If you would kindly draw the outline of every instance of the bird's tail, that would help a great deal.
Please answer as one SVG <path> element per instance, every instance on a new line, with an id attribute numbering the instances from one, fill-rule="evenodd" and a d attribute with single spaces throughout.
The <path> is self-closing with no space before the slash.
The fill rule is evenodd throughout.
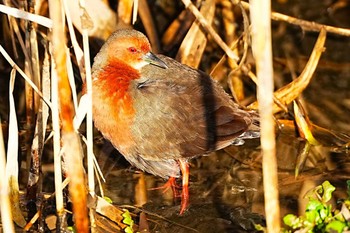
<path id="1" fill-rule="evenodd" d="M 259 138 L 260 136 L 260 119 L 259 114 L 255 111 L 251 110 L 246 112 L 249 113 L 249 119 L 251 122 L 251 123 L 246 131 L 236 138 L 234 142 L 233 141 L 233 145 L 242 145 L 244 144 L 244 140 L 247 139 Z"/>

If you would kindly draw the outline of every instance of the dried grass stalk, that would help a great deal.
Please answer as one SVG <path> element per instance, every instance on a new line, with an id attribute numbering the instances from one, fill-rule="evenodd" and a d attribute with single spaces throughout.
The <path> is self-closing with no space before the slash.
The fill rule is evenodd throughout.
<path id="1" fill-rule="evenodd" d="M 0 44 L 0 52 L 12 67 L 18 71 L 18 72 L 33 89 L 43 100 L 51 109 L 51 103 L 49 99 L 45 98 L 41 92 L 38 88 L 31 80 L 23 71 L 13 60 L 2 46 Z"/>
<path id="2" fill-rule="evenodd" d="M 92 111 L 92 82 L 90 62 L 89 43 L 88 31 L 90 22 L 86 21 L 90 18 L 88 17 L 84 17 L 84 14 L 81 18 L 83 41 L 84 59 L 86 83 L 87 95 L 87 113 L 86 117 L 87 137 L 87 148 L 88 170 L 88 189 L 89 193 L 93 201 L 96 197 L 95 190 L 94 163 L 93 144 L 93 134 Z M 94 232 L 96 231 L 96 223 L 95 219 L 94 208 L 90 208 L 90 223 L 91 231 Z M 84 13 L 88 13 L 85 10 L 85 0 L 80 0 L 80 5 Z"/>
<path id="3" fill-rule="evenodd" d="M 279 13 L 275 12 L 271 12 L 271 19 L 277 21 L 282 21 L 295 25 L 302 27 L 304 31 L 321 31 L 321 29 L 325 29 L 327 32 L 340 35 L 346 36 L 350 36 L 350 29 L 343 28 L 331 26 L 326 25 L 308 21 L 289 16 Z M 249 10 L 250 6 L 249 3 L 243 1 L 237 0 L 231 0 L 236 4 L 242 4 L 242 5 L 245 9 Z"/>
<path id="4" fill-rule="evenodd" d="M 9 233 L 14 233 L 14 226 L 12 220 L 11 205 L 9 195 L 9 188 L 7 180 L 3 179 L 0 179 L 0 199 L 1 217 L 2 227 L 4 232 Z M 5 167 L 6 167 L 5 155 L 4 141 L 1 123 L 1 118 L 0 120 L 0 173 L 1 177 L 6 177 Z"/>
<path id="5" fill-rule="evenodd" d="M 270 17 L 271 13 L 271 5 L 270 1 L 250 0 L 251 9 L 250 14 L 252 26 L 252 48 L 256 63 L 256 68 L 258 80 L 258 93 L 261 132 L 261 148 L 263 156 L 263 175 L 265 206 L 265 211 L 267 227 L 268 232 L 280 232 L 280 217 L 278 193 L 277 160 L 276 159 L 275 124 L 273 114 L 273 77 L 272 54 L 271 29 L 271 21 Z"/>
<path id="6" fill-rule="evenodd" d="M 18 160 L 18 124 L 16 114 L 15 103 L 13 95 L 14 85 L 16 73 L 15 68 L 11 72 L 10 82 L 9 89 L 10 111 L 9 116 L 9 122 L 8 145 L 7 152 L 6 175 L 7 181 L 9 185 L 10 194 L 10 198 L 12 215 L 13 220 L 18 226 L 23 227 L 26 225 L 26 222 L 20 208 L 19 201 L 19 194 L 18 173 L 19 169 Z"/>
<path id="7" fill-rule="evenodd" d="M 31 147 L 31 168 L 29 172 L 28 183 L 27 191 L 32 193 L 32 195 L 29 195 L 29 198 L 35 198 L 37 191 L 37 187 L 40 175 L 41 159 L 44 147 L 45 137 L 46 130 L 49 113 L 49 109 L 47 105 L 40 99 L 40 105 L 37 114 L 36 122 L 33 141 Z M 49 52 L 45 51 L 45 57 L 44 57 L 42 73 L 43 73 L 42 85 L 42 92 L 45 98 L 50 99 L 50 83 L 49 58 L 48 53 Z"/>
<path id="8" fill-rule="evenodd" d="M 48 116 L 48 106 L 41 100 L 39 95 L 33 92 L 32 88 L 26 83 L 26 93 L 30 94 L 26 97 L 29 109 L 27 111 L 28 120 L 27 124 L 29 129 L 27 133 L 28 141 L 27 141 L 30 154 L 28 154 L 30 165 L 27 188 L 27 199 L 35 200 L 38 189 L 40 190 L 38 182 L 39 181 L 41 164 L 41 158 L 44 146 L 45 134 Z M 31 56 L 31 60 L 29 61 L 31 65 L 31 71 L 33 79 L 34 84 L 41 90 L 41 83 L 38 46 L 35 25 L 31 25 L 28 23 L 29 32 L 28 37 L 26 41 L 30 49 Z M 37 113 L 34 133 L 34 137 L 30 146 L 30 143 L 32 132 L 31 122 L 34 121 L 34 117 L 31 116 L 35 113 Z M 48 99 L 50 98 L 50 87 L 45 86 L 45 94 L 43 91 L 43 95 Z"/>
<path id="9" fill-rule="evenodd" d="M 62 2 L 65 13 L 69 33 L 71 42 L 73 46 L 75 57 L 77 61 L 79 68 L 82 74 L 84 69 L 83 68 L 83 52 L 79 45 L 79 44 L 76 38 L 70 12 L 70 8 L 68 7 L 67 0 L 63 0 Z M 83 80 L 85 80 L 85 77 L 82 77 Z M 70 62 L 66 63 L 69 64 L 69 63 Z M 69 71 L 69 66 L 68 69 Z"/>
<path id="10" fill-rule="evenodd" d="M 52 20 L 47 18 L 48 17 L 41 16 L 39 15 L 26 12 L 26 11 L 11 7 L 0 4 L 0 12 L 1 12 L 13 17 L 31 21 L 41 25 L 48 28 L 52 28 Z"/>
<path id="11" fill-rule="evenodd" d="M 204 29 L 207 32 L 211 35 L 216 43 L 224 50 L 228 57 L 236 61 L 240 60 L 239 59 L 233 52 L 229 47 L 221 38 L 216 32 L 210 24 L 208 24 L 208 23 L 204 17 L 199 11 L 192 3 L 190 0 L 182 0 L 186 8 L 192 12 L 198 21 Z"/>
<path id="12" fill-rule="evenodd" d="M 188 32 L 181 45 L 177 54 L 176 59 L 182 63 L 195 68 L 198 68 L 205 49 L 207 43 L 207 39 L 205 34 L 202 29 L 198 21 L 195 21 Z M 203 3 L 200 12 L 203 16 L 204 14 L 206 20 L 209 25 L 213 22 L 215 10 L 215 5 L 216 1 L 212 0 L 208 0 Z"/>
<path id="13" fill-rule="evenodd" d="M 73 205 L 73 211 L 75 223 L 78 232 L 89 232 L 89 226 L 87 210 L 87 204 L 85 180 L 83 166 L 82 162 L 83 154 L 79 138 L 73 127 L 73 119 L 74 113 L 73 106 L 71 102 L 71 93 L 66 66 L 66 48 L 65 27 L 62 16 L 61 5 L 59 1 L 49 0 L 49 6 L 50 16 L 54 23 L 52 34 L 53 55 L 55 60 L 57 74 L 59 78 L 58 81 L 58 91 L 60 111 L 60 117 L 62 124 L 62 137 L 61 137 L 67 168 L 67 173 L 71 180 L 69 187 L 69 192 Z"/>
<path id="14" fill-rule="evenodd" d="M 138 12 L 139 14 L 145 29 L 147 35 L 151 43 L 153 52 L 158 53 L 161 51 L 161 47 L 157 31 L 156 26 L 154 22 L 152 14 L 149 6 L 147 0 L 141 0 L 139 1 Z M 136 15 L 135 11 L 133 14 Z M 136 0 L 134 4 L 137 2 Z"/>
<path id="15" fill-rule="evenodd" d="M 229 0 L 221 0 L 223 20 L 224 31 L 225 35 L 225 40 L 228 45 L 233 44 L 240 37 L 236 33 L 236 28 L 235 23 L 236 19 L 235 12 L 232 10 L 233 6 L 232 2 Z M 227 63 L 229 67 L 234 72 L 230 72 L 228 79 L 230 89 L 233 96 L 237 102 L 241 101 L 245 98 L 244 91 L 243 82 L 241 78 L 242 77 L 242 73 L 240 69 L 237 69 L 237 63 L 231 59 L 227 59 Z M 235 54 L 239 57 L 239 50 L 237 46 L 235 47 L 230 46 Z"/>
<path id="16" fill-rule="evenodd" d="M 98 0 L 90 0 L 85 2 L 87 3 L 84 8 L 86 12 L 84 12 L 83 17 L 88 16 L 92 27 L 89 31 L 89 36 L 95 37 L 100 39 L 104 41 L 108 38 L 110 34 L 116 30 L 117 26 L 117 22 L 118 22 L 116 14 L 104 1 Z M 81 13 L 76 12 L 82 12 L 78 1 L 65 0 L 67 1 L 65 3 L 69 9 L 70 15 L 71 20 L 78 31 L 82 33 L 83 27 L 81 23 Z M 82 60 L 81 60 L 77 62 L 82 62 Z"/>
<path id="17" fill-rule="evenodd" d="M 306 65 L 299 77 L 294 80 L 290 83 L 276 91 L 274 95 L 280 102 L 286 105 L 290 103 L 297 98 L 308 85 L 312 78 L 317 66 L 321 56 L 324 51 L 324 46 L 326 39 L 326 29 L 321 29 L 319 36 L 316 42 L 312 52 Z M 276 104 L 273 109 L 274 114 L 281 111 L 281 106 Z M 257 109 L 259 104 L 258 101 L 248 106 L 252 109 Z"/>
<path id="18" fill-rule="evenodd" d="M 178 15 L 177 19 L 172 22 L 167 29 L 163 34 L 162 39 L 163 50 L 165 51 L 169 51 L 177 45 L 181 43 L 182 40 L 193 23 L 194 17 L 192 13 L 186 10 L 184 10 Z"/>
<path id="19" fill-rule="evenodd" d="M 123 24 L 128 25 L 130 25 L 133 11 L 133 4 L 134 0 L 121 0 L 119 1 L 118 2 L 118 10 L 117 8 L 118 16 L 118 20 L 120 20 Z"/>
<path id="20" fill-rule="evenodd" d="M 60 145 L 61 136 L 60 129 L 59 111 L 58 88 L 58 79 L 57 74 L 55 68 L 54 60 L 51 58 L 51 90 L 52 106 L 51 110 L 53 134 L 53 145 L 54 167 L 54 178 L 55 182 L 56 202 L 56 208 L 59 220 L 62 216 L 64 212 L 63 196 L 62 189 L 62 170 L 61 166 Z M 51 42 L 50 45 L 51 48 Z"/>

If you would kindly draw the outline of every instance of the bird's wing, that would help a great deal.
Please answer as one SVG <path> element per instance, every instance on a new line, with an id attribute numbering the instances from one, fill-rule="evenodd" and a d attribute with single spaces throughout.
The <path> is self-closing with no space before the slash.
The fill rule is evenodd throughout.
<path id="1" fill-rule="evenodd" d="M 161 56 L 160 58 L 168 65 L 168 69 L 164 69 L 153 66 L 146 66 L 141 72 L 142 78 L 134 82 L 131 88 L 131 92 L 134 100 L 135 116 L 135 120 L 132 129 L 133 134 L 138 142 L 137 152 L 152 160 L 175 159 L 182 157 L 192 157 L 202 155 L 227 146 L 237 137 L 246 131 L 251 122 L 249 114 L 239 108 L 224 91 L 221 86 L 211 79 L 208 75 L 183 65 L 169 58 Z"/>

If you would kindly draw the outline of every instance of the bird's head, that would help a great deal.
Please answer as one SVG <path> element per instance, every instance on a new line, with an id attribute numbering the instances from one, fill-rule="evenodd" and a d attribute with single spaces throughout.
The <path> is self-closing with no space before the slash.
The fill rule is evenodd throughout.
<path id="1" fill-rule="evenodd" d="M 151 46 L 146 36 L 140 32 L 130 29 L 123 29 L 117 31 L 111 35 L 105 44 L 101 49 L 100 54 L 107 54 L 103 57 L 108 61 L 116 59 L 120 60 L 134 68 L 134 69 L 139 70 L 145 65 L 150 64 L 158 66 L 163 68 L 167 68 L 166 64 L 161 60 L 157 56 L 151 52 Z"/>

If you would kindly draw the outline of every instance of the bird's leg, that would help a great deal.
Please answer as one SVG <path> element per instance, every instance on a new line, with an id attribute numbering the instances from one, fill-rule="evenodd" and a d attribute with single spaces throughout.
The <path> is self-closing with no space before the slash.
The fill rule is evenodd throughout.
<path id="1" fill-rule="evenodd" d="M 182 187 L 181 200 L 181 204 L 180 215 L 181 215 L 187 210 L 189 203 L 189 188 L 188 190 L 189 182 L 189 166 L 187 161 L 185 160 L 179 159 L 180 168 L 182 173 Z"/>

